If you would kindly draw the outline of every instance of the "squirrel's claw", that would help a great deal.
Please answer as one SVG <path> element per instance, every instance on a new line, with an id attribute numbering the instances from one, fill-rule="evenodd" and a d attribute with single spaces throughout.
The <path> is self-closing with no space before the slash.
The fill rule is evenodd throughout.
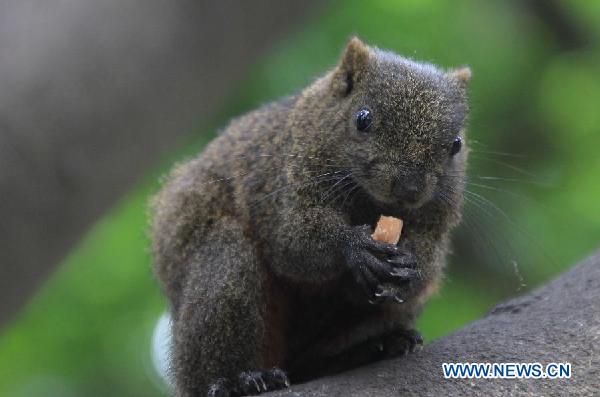
<path id="1" fill-rule="evenodd" d="M 415 270 L 411 268 L 401 267 L 403 268 L 395 268 L 388 274 L 392 277 L 407 281 L 416 278 L 418 275 L 418 271 Z"/>
<path id="2" fill-rule="evenodd" d="M 254 395 L 269 391 L 276 390 L 291 386 L 289 380 L 285 372 L 278 368 L 274 368 L 266 371 L 247 371 L 240 373 L 237 379 L 237 387 L 233 387 L 224 394 L 220 392 L 226 387 L 226 380 L 219 380 L 209 388 L 208 397 L 218 397 L 225 396 L 230 397 L 248 395 Z"/>
<path id="3" fill-rule="evenodd" d="M 410 330 L 400 330 L 391 332 L 384 337 L 384 344 L 386 348 L 386 357 L 388 358 L 405 355 L 414 352 L 417 348 L 423 344 L 423 339 L 421 335 L 418 331 L 412 329 Z"/>
<path id="4" fill-rule="evenodd" d="M 411 268 L 415 269 L 417 262 L 415 256 L 413 253 L 406 249 L 399 248 L 399 252 L 394 256 L 387 259 L 387 262 L 393 265 L 398 265 L 402 267 Z"/>
<path id="5" fill-rule="evenodd" d="M 286 373 L 282 370 L 278 368 L 273 368 L 265 373 L 265 379 L 268 386 L 268 390 L 273 390 L 280 389 L 286 387 L 290 387 L 290 382 L 288 377 Z"/>
<path id="6" fill-rule="evenodd" d="M 394 301 L 397 303 L 402 304 L 400 303 L 404 303 L 404 300 L 397 295 L 394 296 Z"/>
<path id="7" fill-rule="evenodd" d="M 263 380 L 260 372 L 254 372 L 246 371 L 248 372 L 243 372 L 238 376 L 239 386 L 240 395 L 253 395 L 258 394 L 262 392 L 259 382 L 264 384 Z"/>
<path id="8" fill-rule="evenodd" d="M 231 397 L 231 387 L 228 381 L 224 378 L 220 378 L 209 387 L 207 394 L 208 397 Z"/>
<path id="9" fill-rule="evenodd" d="M 402 333 L 402 335 L 406 341 L 408 350 L 408 352 L 413 352 L 416 350 L 417 346 L 421 346 L 423 344 L 423 340 L 422 336 L 418 331 L 414 330 L 407 330 Z"/>
<path id="10" fill-rule="evenodd" d="M 400 295 L 399 291 L 395 288 L 387 288 L 383 286 L 379 286 L 377 290 L 374 294 L 374 298 L 368 302 L 374 304 L 380 302 L 384 300 L 390 300 L 390 299 L 399 304 L 404 303 L 404 299 Z"/>

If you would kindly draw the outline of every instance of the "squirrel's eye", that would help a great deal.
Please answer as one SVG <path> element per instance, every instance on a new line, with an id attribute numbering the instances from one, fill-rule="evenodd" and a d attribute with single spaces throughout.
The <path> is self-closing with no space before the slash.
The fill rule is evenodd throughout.
<path id="1" fill-rule="evenodd" d="M 461 150 L 462 146 L 462 140 L 460 136 L 457 136 L 454 140 L 452 145 L 450 149 L 450 156 L 454 156 L 455 155 Z"/>
<path id="2" fill-rule="evenodd" d="M 356 115 L 356 127 L 358 131 L 362 131 L 363 132 L 368 130 L 372 123 L 372 114 L 370 110 L 366 108 L 363 108 L 357 112 Z"/>

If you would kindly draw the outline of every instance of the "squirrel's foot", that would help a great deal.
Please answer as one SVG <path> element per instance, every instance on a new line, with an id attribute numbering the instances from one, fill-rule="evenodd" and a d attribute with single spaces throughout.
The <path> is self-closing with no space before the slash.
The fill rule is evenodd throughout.
<path id="1" fill-rule="evenodd" d="M 316 376 L 334 374 L 339 372 L 384 359 L 388 359 L 406 355 L 415 351 L 418 345 L 422 345 L 423 340 L 418 331 L 398 329 L 372 338 L 351 347 L 335 356 L 327 358 L 321 362 L 322 368 L 317 369 Z M 309 379 L 306 377 L 301 380 Z"/>
<path id="2" fill-rule="evenodd" d="M 386 358 L 401 356 L 414 352 L 418 346 L 422 346 L 423 342 L 423 338 L 419 332 L 415 330 L 399 330 L 386 334 L 383 338 L 382 345 L 384 350 L 384 354 Z"/>
<path id="3" fill-rule="evenodd" d="M 353 361 L 349 358 L 355 356 L 372 357 L 364 362 L 376 360 L 385 359 L 406 355 L 415 351 L 417 347 L 423 345 L 423 339 L 420 333 L 415 330 L 407 330 L 399 329 L 366 341 L 345 353 L 345 360 Z"/>
<path id="4" fill-rule="evenodd" d="M 247 371 L 243 372 L 235 379 L 231 381 L 221 378 L 209 387 L 208 393 L 208 397 L 234 397 L 250 395 L 257 395 L 266 392 L 280 389 L 291 386 L 289 380 L 285 372 L 278 368 L 274 368 L 266 371 Z"/>
<path id="5" fill-rule="evenodd" d="M 415 268 L 416 264 L 415 255 L 406 247 L 376 241 L 371 238 L 369 225 L 355 227 L 355 240 L 350 243 L 345 252 L 346 263 L 356 282 L 363 290 L 367 296 L 368 301 L 373 304 L 379 303 L 385 300 L 392 300 L 402 304 L 404 300 L 397 288 L 389 288 L 385 286 L 392 285 L 397 286 L 417 278 L 419 273 Z"/>

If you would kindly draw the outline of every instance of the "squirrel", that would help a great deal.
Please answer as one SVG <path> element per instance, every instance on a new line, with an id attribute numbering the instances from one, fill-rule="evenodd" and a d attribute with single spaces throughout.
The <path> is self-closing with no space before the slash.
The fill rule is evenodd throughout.
<path id="1" fill-rule="evenodd" d="M 177 396 L 233 396 L 258 394 L 383 358 L 393 357 L 413 351 L 423 340 L 414 328 L 415 319 L 442 276 L 451 230 L 460 222 L 466 173 L 465 125 L 468 109 L 469 67 L 443 70 L 431 64 L 418 62 L 365 44 L 355 36 L 348 43 L 337 66 L 296 95 L 271 103 L 233 120 L 199 156 L 175 167 L 151 203 L 154 268 L 170 303 L 173 322 L 171 369 Z M 382 213 L 404 221 L 403 235 L 397 246 L 371 239 L 373 228 Z"/>

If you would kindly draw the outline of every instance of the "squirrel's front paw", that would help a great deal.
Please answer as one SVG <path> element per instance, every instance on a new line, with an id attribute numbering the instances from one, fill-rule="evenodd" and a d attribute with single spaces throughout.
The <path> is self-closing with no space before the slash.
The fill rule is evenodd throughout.
<path id="1" fill-rule="evenodd" d="M 357 284 L 361 286 L 370 303 L 378 303 L 384 300 L 391 299 L 401 303 L 403 299 L 398 288 L 387 288 L 391 285 L 398 286 L 417 277 L 418 272 L 415 268 L 415 256 L 407 248 L 372 240 L 370 226 L 359 226 L 354 228 L 353 239 L 345 250 L 345 261 Z"/>

